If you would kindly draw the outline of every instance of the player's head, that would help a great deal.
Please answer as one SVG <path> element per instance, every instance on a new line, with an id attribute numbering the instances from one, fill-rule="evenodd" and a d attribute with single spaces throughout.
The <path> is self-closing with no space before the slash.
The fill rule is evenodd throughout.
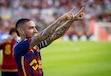
<path id="1" fill-rule="evenodd" d="M 9 32 L 10 35 L 14 37 L 12 38 L 16 38 L 17 37 L 17 33 L 15 28 L 11 28 Z"/>
<path id="2" fill-rule="evenodd" d="M 19 19 L 16 24 L 16 28 L 18 35 L 25 38 L 29 38 L 35 36 L 37 33 L 36 25 L 35 24 L 31 19 L 23 18 L 21 19 Z"/>

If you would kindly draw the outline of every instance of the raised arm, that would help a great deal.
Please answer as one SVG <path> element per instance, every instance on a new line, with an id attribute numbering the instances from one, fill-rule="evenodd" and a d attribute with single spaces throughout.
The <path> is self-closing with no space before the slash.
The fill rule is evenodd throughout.
<path id="1" fill-rule="evenodd" d="M 30 48 L 31 48 L 36 45 L 40 43 L 42 41 L 48 38 L 55 32 L 56 28 L 57 28 L 62 24 L 60 23 L 65 22 L 69 20 L 73 20 L 74 16 L 75 15 L 71 12 L 69 12 L 60 17 L 54 22 L 41 32 L 40 33 L 39 32 L 37 36 L 33 37 L 30 43 Z M 72 11 L 74 9 L 73 7 Z"/>
<path id="2" fill-rule="evenodd" d="M 81 8 L 79 12 L 75 15 L 73 20 L 70 20 L 64 23 L 62 26 L 58 27 L 54 33 L 55 34 L 51 34 L 53 35 L 46 40 L 48 45 L 56 39 L 57 39 L 64 35 L 64 34 L 73 23 L 75 21 L 83 19 L 84 15 L 83 9 L 85 8 Z"/>

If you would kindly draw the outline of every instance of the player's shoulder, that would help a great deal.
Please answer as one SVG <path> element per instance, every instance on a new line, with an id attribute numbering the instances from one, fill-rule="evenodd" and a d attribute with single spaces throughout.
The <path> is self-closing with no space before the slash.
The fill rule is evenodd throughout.
<path id="1" fill-rule="evenodd" d="M 26 41 L 22 40 L 20 42 L 19 40 L 16 44 L 16 46 L 18 46 L 24 43 Z"/>
<path id="2" fill-rule="evenodd" d="M 15 47 L 19 47 L 24 46 L 29 43 L 29 39 L 24 39 L 26 40 L 22 40 L 16 43 L 15 46 Z"/>
<path id="3" fill-rule="evenodd" d="M 23 54 L 21 55 L 25 54 L 23 52 L 27 51 L 29 49 L 29 45 L 30 45 L 28 41 L 28 39 L 26 40 L 21 40 L 21 41 L 16 43 L 14 47 L 14 52 L 15 50 L 14 54 L 17 55 L 18 55 L 19 52 L 19 55 Z"/>

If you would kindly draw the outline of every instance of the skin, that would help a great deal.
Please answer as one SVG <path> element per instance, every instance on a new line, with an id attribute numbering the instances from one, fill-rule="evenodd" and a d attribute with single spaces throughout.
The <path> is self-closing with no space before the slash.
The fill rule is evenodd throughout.
<path id="1" fill-rule="evenodd" d="M 80 20 L 84 18 L 84 12 L 83 11 L 84 7 L 82 8 L 81 8 L 79 12 L 76 14 L 73 13 L 73 12 L 75 8 L 73 8 L 73 9 L 62 16 L 60 17 L 54 22 L 45 29 L 42 31 L 38 33 L 37 29 L 36 31 L 36 26 L 34 22 L 32 21 L 27 22 L 23 24 L 23 27 L 20 27 L 17 29 L 19 33 L 22 40 L 30 38 L 32 38 L 31 42 L 30 43 L 30 48 L 31 48 L 40 43 L 41 41 L 46 40 L 48 44 L 48 45 L 56 39 L 64 35 L 64 34 L 68 29 L 74 21 L 76 21 Z"/>

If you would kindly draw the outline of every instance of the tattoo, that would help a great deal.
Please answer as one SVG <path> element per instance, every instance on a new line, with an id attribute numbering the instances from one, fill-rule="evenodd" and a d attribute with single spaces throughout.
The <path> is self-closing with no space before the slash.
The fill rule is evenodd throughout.
<path id="1" fill-rule="evenodd" d="M 36 45 L 40 43 L 42 41 L 48 38 L 53 34 L 57 27 L 59 27 L 61 25 L 62 19 L 60 18 L 58 19 L 53 23 L 50 25 L 36 36 L 32 38 L 32 41 L 30 43 L 30 48 L 31 48 Z"/>
<path id="2" fill-rule="evenodd" d="M 57 38 L 61 36 L 65 33 L 68 28 L 67 26 L 63 26 L 63 28 L 62 26 L 60 30 L 59 28 L 59 30 L 55 32 L 55 37 Z"/>
<path id="3" fill-rule="evenodd" d="M 55 32 L 53 31 L 57 30 L 55 29 L 61 25 L 61 21 L 57 20 L 59 21 L 54 22 L 53 24 L 49 25 L 49 27 L 44 30 L 43 34 L 49 35 L 53 33 Z"/>
<path id="4" fill-rule="evenodd" d="M 58 27 L 52 36 L 47 39 L 47 43 L 49 44 L 56 39 L 57 39 L 64 35 L 64 34 L 68 29 L 74 21 L 67 21 L 67 22 L 62 25 L 63 26 Z"/>
<path id="5" fill-rule="evenodd" d="M 71 25 L 73 22 L 71 21 L 69 21 L 67 22 L 59 28 L 57 29 L 54 36 L 55 36 L 55 38 L 61 37 L 68 29 Z"/>

